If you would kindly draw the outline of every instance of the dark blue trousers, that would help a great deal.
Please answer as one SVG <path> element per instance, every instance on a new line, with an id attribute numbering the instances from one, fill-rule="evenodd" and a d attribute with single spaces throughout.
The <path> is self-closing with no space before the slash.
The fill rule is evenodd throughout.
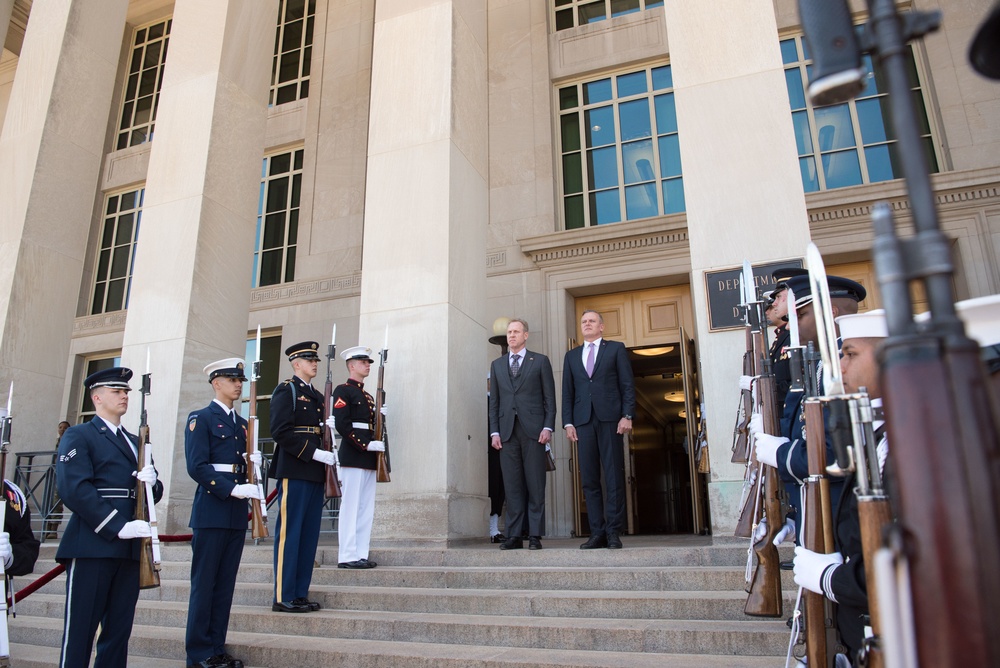
<path id="1" fill-rule="evenodd" d="M 591 537 L 613 533 L 620 534 L 627 531 L 624 463 L 624 445 L 623 436 L 617 433 L 618 422 L 604 422 L 593 418 L 584 425 L 575 425 L 578 438 L 577 450 L 583 491 L 585 499 Z M 602 492 L 601 477 L 602 471 L 604 476 L 604 492 Z"/>
<path id="2" fill-rule="evenodd" d="M 277 497 L 278 515 L 275 531 L 275 601 L 290 602 L 299 598 L 307 598 L 312 575 L 324 503 L 324 483 L 285 478 L 277 480 Z"/>
<path id="3" fill-rule="evenodd" d="M 236 580 L 246 535 L 246 530 L 215 528 L 193 529 L 192 548 L 191 583 L 185 644 L 188 665 L 225 653 L 225 643 Z"/>
<path id="4" fill-rule="evenodd" d="M 94 668 L 126 668 L 128 647 L 139 591 L 139 561 L 130 559 L 77 558 L 70 561 L 67 567 L 67 588 L 60 668 L 79 668 L 88 666 L 98 624 L 101 628 Z"/>

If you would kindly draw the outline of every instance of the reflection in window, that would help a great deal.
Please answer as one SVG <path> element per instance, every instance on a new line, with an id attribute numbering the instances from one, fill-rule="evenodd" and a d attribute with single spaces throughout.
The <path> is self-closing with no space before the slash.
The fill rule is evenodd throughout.
<path id="1" fill-rule="evenodd" d="M 852 101 L 814 108 L 805 94 L 812 66 L 805 41 L 800 36 L 780 41 L 780 48 L 785 68 L 785 79 L 790 103 L 803 187 L 808 192 L 890 180 L 903 177 L 889 115 L 884 77 L 868 55 L 864 56 L 864 65 L 869 73 L 864 90 Z M 935 173 L 939 169 L 929 122 L 911 46 L 907 45 L 907 55 L 912 89 L 930 169 Z"/>
<path id="2" fill-rule="evenodd" d="M 564 87 L 559 90 L 563 213 L 566 230 L 685 211 L 678 131 L 670 65 L 640 70 Z"/>
<path id="3" fill-rule="evenodd" d="M 134 33 L 130 59 L 122 97 L 122 106 L 117 128 L 116 150 L 141 144 L 152 139 L 170 32 L 171 19 L 136 29 Z"/>
<path id="4" fill-rule="evenodd" d="M 102 223 L 95 274 L 95 281 L 91 305 L 91 314 L 107 313 L 127 308 L 134 263 L 136 244 L 140 223 L 144 190 L 140 189 L 107 196 L 105 203 L 105 213 Z"/>
<path id="5" fill-rule="evenodd" d="M 277 26 L 276 30 L 269 101 L 269 105 L 277 105 L 308 97 L 312 47 L 315 18 L 315 0 L 280 0 Z"/>
<path id="6" fill-rule="evenodd" d="M 256 239 L 253 274 L 253 288 L 293 281 L 294 277 L 302 175 L 303 149 L 264 157 L 259 195 Z"/>
<path id="7" fill-rule="evenodd" d="M 280 381 L 279 368 L 282 357 L 280 333 L 262 335 L 261 342 L 259 376 L 257 380 L 257 396 L 256 415 L 258 419 L 258 436 L 262 439 L 271 439 L 269 420 L 270 418 L 269 403 L 272 392 Z M 241 415 L 245 418 L 249 417 L 250 384 L 252 369 L 256 354 L 256 330 L 248 334 L 245 353 L 245 374 L 248 380 L 243 386 L 240 408 Z"/>
<path id="8" fill-rule="evenodd" d="M 78 383 L 77 387 L 81 386 L 84 380 L 92 374 L 119 366 L 121 363 L 121 359 L 120 355 L 110 357 L 90 358 L 85 360 L 83 374 Z M 84 390 L 82 393 L 82 398 L 80 406 L 80 411 L 77 418 L 77 424 L 88 422 L 96 415 L 96 408 L 88 391 Z"/>
<path id="9" fill-rule="evenodd" d="M 553 0 L 552 4 L 555 12 L 555 26 L 557 31 L 598 22 L 611 18 L 615 18 L 647 9 L 664 6 L 664 0 Z"/>

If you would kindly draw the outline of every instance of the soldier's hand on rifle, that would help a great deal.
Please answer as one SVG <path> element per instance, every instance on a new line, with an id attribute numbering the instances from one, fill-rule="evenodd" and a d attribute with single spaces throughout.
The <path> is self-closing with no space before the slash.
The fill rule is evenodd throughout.
<path id="1" fill-rule="evenodd" d="M 763 517 L 757 526 L 754 530 L 752 536 L 752 543 L 756 543 L 760 541 L 767 533 L 767 518 Z"/>
<path id="2" fill-rule="evenodd" d="M 748 429 L 752 436 L 760 433 L 764 433 L 763 422 L 763 418 L 761 413 L 754 413 L 748 423 Z"/>
<path id="3" fill-rule="evenodd" d="M 0 558 L 2 558 L 5 568 L 9 568 L 13 562 L 13 556 L 12 549 L 8 532 L 0 532 Z"/>
<path id="4" fill-rule="evenodd" d="M 788 438 L 771 435 L 764 433 L 759 433 L 754 435 L 756 459 L 760 462 L 769 465 L 773 467 L 777 467 L 777 451 L 780 446 L 788 442 Z"/>
<path id="5" fill-rule="evenodd" d="M 335 432 L 336 428 L 336 420 L 334 416 L 331 416 L 326 419 L 325 424 L 330 430 Z"/>
<path id="6" fill-rule="evenodd" d="M 255 484 L 235 484 L 230 496 L 240 499 L 253 499 L 264 500 L 259 486 Z"/>
<path id="7" fill-rule="evenodd" d="M 779 530 L 772 542 L 775 546 L 779 546 L 782 542 L 794 542 L 796 529 L 796 525 L 794 519 L 786 517 L 784 525 Z"/>
<path id="8" fill-rule="evenodd" d="M 384 404 L 380 407 L 380 413 L 385 417 L 387 417 L 388 413 L 387 406 L 388 405 Z"/>
<path id="9" fill-rule="evenodd" d="M 739 381 L 739 386 L 741 391 L 750 391 L 752 388 L 752 381 L 754 380 L 754 376 L 741 375 Z"/>
<path id="10" fill-rule="evenodd" d="M 795 583 L 815 593 L 823 595 L 832 600 L 836 599 L 831 595 L 830 584 L 830 579 L 835 569 L 843 563 L 843 556 L 838 552 L 827 554 L 817 553 L 798 545 L 795 549 L 793 565 Z"/>
<path id="11" fill-rule="evenodd" d="M 368 443 L 367 448 L 368 452 L 385 452 L 385 446 L 383 441 L 373 440 Z"/>
<path id="12" fill-rule="evenodd" d="M 257 466 L 257 467 L 261 466 L 263 459 L 261 454 L 259 451 L 255 451 L 249 454 L 248 458 L 251 464 Z"/>
<path id="13" fill-rule="evenodd" d="M 148 522 L 141 520 L 133 520 L 126 523 L 118 533 L 118 537 L 125 540 L 130 539 L 151 537 L 151 528 Z"/>
<path id="14" fill-rule="evenodd" d="M 150 464 L 145 466 L 137 472 L 136 477 L 139 481 L 152 485 L 156 483 L 157 479 L 157 474 L 154 465 Z"/>
<path id="15" fill-rule="evenodd" d="M 313 452 L 313 459 L 326 465 L 331 466 L 335 465 L 335 457 L 334 452 L 318 449 Z"/>

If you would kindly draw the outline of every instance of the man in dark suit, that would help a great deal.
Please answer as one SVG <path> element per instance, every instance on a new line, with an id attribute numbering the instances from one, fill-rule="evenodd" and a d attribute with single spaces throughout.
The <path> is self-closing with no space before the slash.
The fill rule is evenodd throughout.
<path id="1" fill-rule="evenodd" d="M 245 381 L 243 360 L 229 357 L 204 367 L 216 397 L 208 406 L 189 415 L 185 435 L 185 451 L 188 474 L 198 483 L 192 508 L 190 524 L 193 531 L 192 546 L 191 584 L 185 645 L 188 665 L 192 668 L 230 667 L 243 668 L 243 662 L 230 656 L 224 649 L 236 579 L 246 536 L 249 498 L 263 499 L 262 489 L 256 484 L 249 484 L 246 477 L 247 423 L 236 408 Z"/>
<path id="2" fill-rule="evenodd" d="M 542 549 L 540 538 L 544 531 L 544 511 L 546 472 L 546 446 L 551 440 L 556 414 L 554 378 L 549 360 L 545 355 L 527 350 L 525 346 L 529 336 L 528 325 L 523 319 L 512 319 L 506 329 L 509 352 L 492 362 L 490 377 L 489 418 L 492 447 L 499 452 L 507 506 L 506 520 L 507 538 L 499 548 L 503 550 L 523 548 L 522 535 L 527 531 L 530 549 Z"/>
<path id="3" fill-rule="evenodd" d="M 277 505 L 279 509 L 275 532 L 275 594 L 271 610 L 278 612 L 303 613 L 320 609 L 320 604 L 307 598 L 312 575 L 324 504 L 325 466 L 335 464 L 334 454 L 322 449 L 321 426 L 324 422 L 324 395 L 312 386 L 310 381 L 316 376 L 319 358 L 317 341 L 306 341 L 288 347 L 285 352 L 292 366 L 294 376 L 280 383 L 273 392 L 270 404 L 270 426 L 275 445 L 273 477 L 277 480 Z"/>
<path id="4" fill-rule="evenodd" d="M 92 373 L 84 382 L 97 412 L 91 421 L 71 427 L 63 435 L 58 448 L 57 481 L 60 497 L 72 513 L 56 554 L 56 560 L 67 567 L 65 620 L 60 668 L 88 666 L 97 626 L 101 627 L 94 666 L 109 667 L 127 665 L 127 652 L 139 590 L 140 539 L 151 535 L 150 523 L 135 518 L 137 481 L 152 484 L 155 502 L 162 496 L 162 486 L 152 465 L 140 467 L 137 460 L 137 438 L 120 427 L 121 417 L 127 412 L 132 370 L 116 367 Z"/>
<path id="5" fill-rule="evenodd" d="M 567 439 L 578 443 L 578 458 L 590 529 L 590 537 L 580 549 L 610 548 L 621 549 L 620 535 L 626 528 L 626 513 L 623 435 L 631 431 L 635 402 L 634 380 L 626 349 L 622 342 L 603 340 L 604 320 L 596 311 L 586 310 L 581 317 L 581 329 L 585 343 L 567 352 L 564 360 L 563 377 L 562 416 Z M 607 499 L 602 495 L 601 476 L 603 470 Z"/>

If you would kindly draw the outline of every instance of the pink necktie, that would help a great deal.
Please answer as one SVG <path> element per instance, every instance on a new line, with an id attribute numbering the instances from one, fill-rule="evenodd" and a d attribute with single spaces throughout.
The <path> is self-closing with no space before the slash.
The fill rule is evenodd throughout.
<path id="1" fill-rule="evenodd" d="M 586 362 L 586 370 L 589 377 L 592 377 L 595 361 L 595 344 L 590 342 L 588 356 Z"/>

